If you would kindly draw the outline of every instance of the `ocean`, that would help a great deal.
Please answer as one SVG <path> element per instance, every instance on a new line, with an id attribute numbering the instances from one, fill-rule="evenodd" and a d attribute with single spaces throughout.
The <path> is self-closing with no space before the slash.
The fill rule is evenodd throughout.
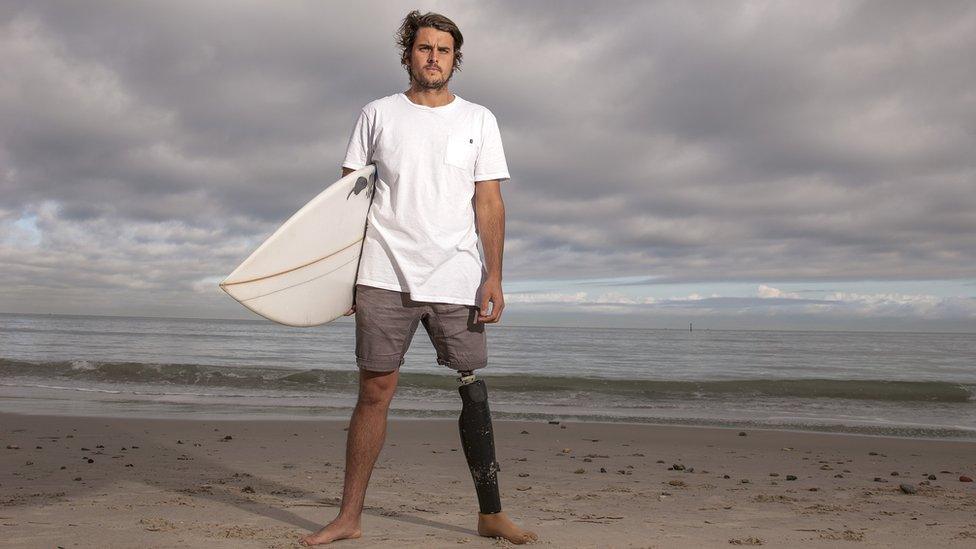
<path id="1" fill-rule="evenodd" d="M 504 419 L 672 424 L 842 432 L 908 437 L 976 440 L 976 337 L 970 334 L 793 331 L 677 330 L 500 326 L 489 326 L 489 366 L 477 373 L 488 383 L 493 417 Z M 218 320 L 0 314 L 0 412 L 95 416 L 278 419 L 348 418 L 356 399 L 357 375 L 354 358 L 354 324 L 345 320 L 310 329 L 287 328 L 262 320 Z M 390 415 L 405 418 L 455 418 L 460 408 L 454 371 L 440 365 L 421 326 L 406 357 Z"/>

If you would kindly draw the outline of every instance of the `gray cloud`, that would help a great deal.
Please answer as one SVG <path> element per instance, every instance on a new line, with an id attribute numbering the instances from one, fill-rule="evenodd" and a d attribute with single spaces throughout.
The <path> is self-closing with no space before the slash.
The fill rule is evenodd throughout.
<path id="1" fill-rule="evenodd" d="M 509 279 L 646 276 L 657 282 L 958 279 L 971 277 L 976 267 L 976 97 L 976 73 L 968 69 L 976 49 L 976 7 L 966 2 L 611 3 L 489 2 L 421 5 L 451 14 L 466 33 L 466 65 L 454 85 L 460 95 L 493 108 L 500 122 L 514 179 L 504 187 L 509 212 L 506 275 Z M 192 2 L 145 3 L 7 2 L 0 11 L 0 232 L 0 310 L 126 311 L 226 314 L 234 307 L 209 288 L 282 220 L 335 178 L 351 125 L 361 104 L 405 87 L 391 37 L 406 8 L 379 2 L 346 6 L 322 3 Z"/>

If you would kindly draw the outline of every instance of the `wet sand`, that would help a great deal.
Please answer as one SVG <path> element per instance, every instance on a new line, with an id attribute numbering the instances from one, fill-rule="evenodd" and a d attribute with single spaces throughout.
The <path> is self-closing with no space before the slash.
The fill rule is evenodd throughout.
<path id="1" fill-rule="evenodd" d="M 540 534 L 538 545 L 561 547 L 722 547 L 734 545 L 853 547 L 976 547 L 976 483 L 959 480 L 976 476 L 976 442 L 901 439 L 850 435 L 692 427 L 578 423 L 495 422 L 504 510 L 520 524 Z M 297 538 L 334 518 L 341 493 L 346 421 L 212 421 L 0 415 L 0 545 L 15 547 L 298 547 Z M 386 444 L 371 481 L 361 539 L 336 543 L 336 547 L 492 547 L 509 544 L 476 536 L 477 503 L 458 440 L 456 422 L 440 420 L 391 420 Z"/>

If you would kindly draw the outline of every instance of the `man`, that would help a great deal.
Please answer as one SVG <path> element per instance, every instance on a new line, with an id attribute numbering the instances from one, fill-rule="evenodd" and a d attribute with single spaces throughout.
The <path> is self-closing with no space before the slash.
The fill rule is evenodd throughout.
<path id="1" fill-rule="evenodd" d="M 343 164 L 343 176 L 372 162 L 378 170 L 357 282 L 355 312 L 360 390 L 348 433 L 343 498 L 338 516 L 324 528 L 300 539 L 305 546 L 361 537 L 361 517 L 367 483 L 384 441 L 388 409 L 396 388 L 399 367 L 419 323 L 423 323 L 437 352 L 437 362 L 458 371 L 463 410 L 459 422 L 463 449 L 474 479 L 479 505 L 478 534 L 521 544 L 537 539 L 535 534 L 517 527 L 501 510 L 492 432 L 484 380 L 476 380 L 473 371 L 488 364 L 484 324 L 498 322 L 504 307 L 501 281 L 504 231 L 504 209 L 499 182 L 509 177 L 496 120 L 489 110 L 452 94 L 447 85 L 461 62 L 462 33 L 451 20 L 439 14 L 412 12 L 403 20 L 398 36 L 402 62 L 410 78 L 410 90 L 365 105 L 354 128 Z M 479 236 L 484 250 L 484 262 L 478 250 Z"/>

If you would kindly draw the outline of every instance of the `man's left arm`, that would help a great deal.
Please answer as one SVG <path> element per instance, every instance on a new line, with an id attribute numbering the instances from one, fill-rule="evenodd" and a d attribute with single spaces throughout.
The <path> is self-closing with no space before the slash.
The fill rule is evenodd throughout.
<path id="1" fill-rule="evenodd" d="M 505 219 L 505 207 L 502 199 L 499 180 L 486 180 L 476 182 L 475 187 L 474 204 L 477 226 L 483 249 L 487 276 L 481 287 L 480 293 L 481 298 L 478 322 L 491 323 L 498 323 L 505 305 L 502 287 L 502 266 L 504 243 Z M 491 303 L 491 311 L 489 314 L 489 303 Z"/>

